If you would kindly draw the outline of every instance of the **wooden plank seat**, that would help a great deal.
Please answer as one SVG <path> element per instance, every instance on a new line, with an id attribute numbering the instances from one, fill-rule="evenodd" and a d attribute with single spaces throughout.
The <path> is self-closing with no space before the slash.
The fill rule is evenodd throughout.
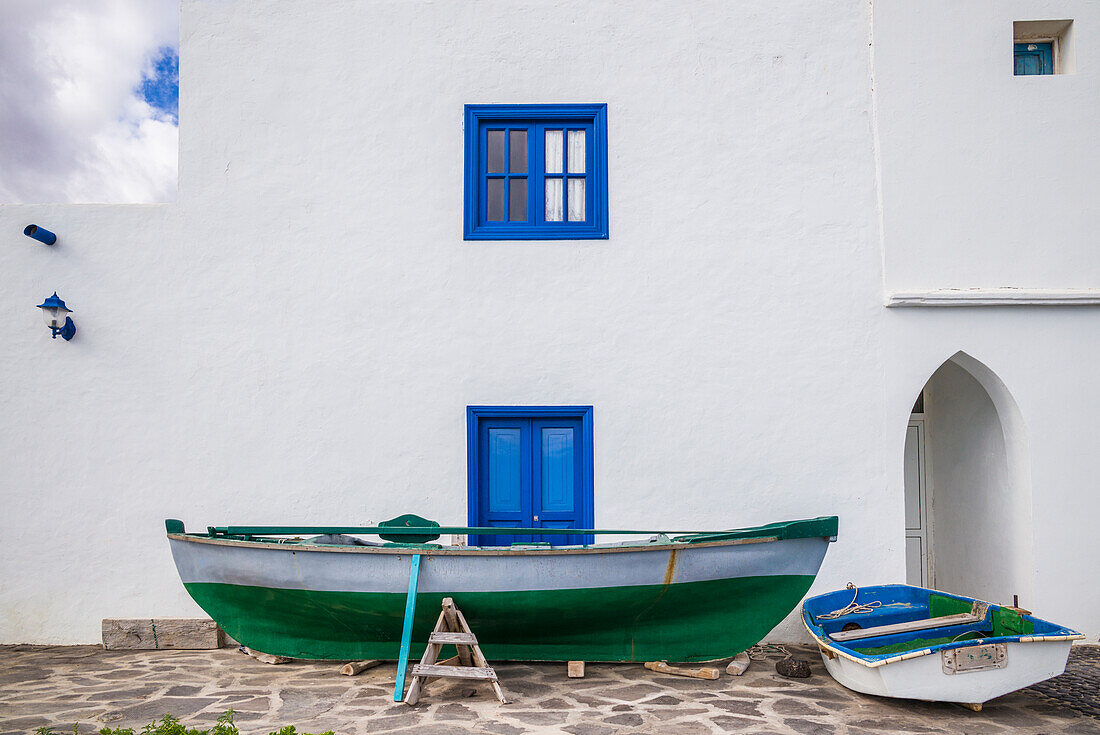
<path id="1" fill-rule="evenodd" d="M 492 668 L 482 667 L 467 667 L 444 665 L 437 665 L 417 664 L 413 666 L 412 672 L 414 677 L 440 677 L 461 678 L 491 681 L 497 681 L 495 672 Z"/>
<path id="2" fill-rule="evenodd" d="M 429 638 L 429 643 L 448 644 L 477 645 L 478 641 L 474 635 L 458 632 L 432 632 Z"/>
<path id="3" fill-rule="evenodd" d="M 974 601 L 970 613 L 962 613 L 865 628 L 834 632 L 829 634 L 829 638 L 837 642 L 842 642 L 890 635 L 902 633 L 934 629 L 958 625 L 977 623 L 985 619 L 988 609 L 988 603 Z"/>

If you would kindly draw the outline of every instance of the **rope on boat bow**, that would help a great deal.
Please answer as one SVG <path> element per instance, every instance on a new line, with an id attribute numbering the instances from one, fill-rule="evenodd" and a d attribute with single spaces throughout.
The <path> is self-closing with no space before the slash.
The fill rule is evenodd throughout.
<path id="1" fill-rule="evenodd" d="M 847 589 L 854 591 L 852 601 L 846 606 L 828 613 L 815 616 L 817 620 L 826 619 L 833 619 L 852 614 L 866 614 L 881 606 L 882 602 L 877 600 L 866 603 L 857 604 L 856 601 L 859 592 L 858 588 L 854 583 L 849 581 L 846 586 Z"/>

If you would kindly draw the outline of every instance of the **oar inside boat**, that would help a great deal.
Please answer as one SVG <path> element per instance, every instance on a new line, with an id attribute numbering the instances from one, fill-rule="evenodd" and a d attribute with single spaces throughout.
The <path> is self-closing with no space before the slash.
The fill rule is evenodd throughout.
<path id="1" fill-rule="evenodd" d="M 732 540 L 766 538 L 780 540 L 815 536 L 835 540 L 839 524 L 835 516 L 776 523 L 747 528 L 703 531 L 697 530 L 588 529 L 562 528 L 444 526 L 415 515 L 408 514 L 370 526 L 209 526 L 206 535 L 213 537 L 299 536 L 306 535 L 377 535 L 387 540 L 414 543 L 438 539 L 441 534 L 451 534 L 472 536 L 522 534 L 546 536 L 567 535 L 624 535 L 663 536 L 675 543 L 701 543 Z M 169 519 L 165 527 L 182 529 L 176 533 L 182 533 L 183 523 Z"/>

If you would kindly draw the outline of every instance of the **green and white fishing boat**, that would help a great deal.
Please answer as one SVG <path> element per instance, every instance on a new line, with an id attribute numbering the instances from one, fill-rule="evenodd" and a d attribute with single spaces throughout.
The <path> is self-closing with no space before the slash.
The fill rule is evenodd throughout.
<path id="1" fill-rule="evenodd" d="M 812 583 L 839 525 L 836 516 L 786 522 L 751 528 L 704 533 L 562 529 L 565 534 L 655 534 L 645 540 L 581 546 L 515 545 L 508 547 L 445 546 L 429 543 L 441 534 L 485 535 L 507 533 L 512 529 L 445 527 L 407 515 L 377 527 L 210 527 L 206 533 L 186 533 L 182 521 L 168 520 L 165 525 L 177 568 L 189 595 L 233 638 L 252 649 L 288 657 L 334 659 L 396 659 L 406 621 L 413 651 L 423 649 L 444 597 L 454 598 L 477 633 L 486 656 L 492 660 L 699 661 L 731 656 L 758 642 L 800 602 Z M 376 534 L 391 542 L 369 542 L 346 534 Z"/>

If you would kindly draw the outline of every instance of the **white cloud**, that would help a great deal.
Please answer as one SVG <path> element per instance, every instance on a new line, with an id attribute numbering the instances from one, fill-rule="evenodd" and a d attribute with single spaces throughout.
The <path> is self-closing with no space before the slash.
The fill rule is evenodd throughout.
<path id="1" fill-rule="evenodd" d="M 175 199 L 178 155 L 178 130 L 173 120 L 147 104 L 136 91 L 159 49 L 178 46 L 178 0 L 3 0 L 0 4 L 0 203 L 94 202 L 155 202 Z"/>

